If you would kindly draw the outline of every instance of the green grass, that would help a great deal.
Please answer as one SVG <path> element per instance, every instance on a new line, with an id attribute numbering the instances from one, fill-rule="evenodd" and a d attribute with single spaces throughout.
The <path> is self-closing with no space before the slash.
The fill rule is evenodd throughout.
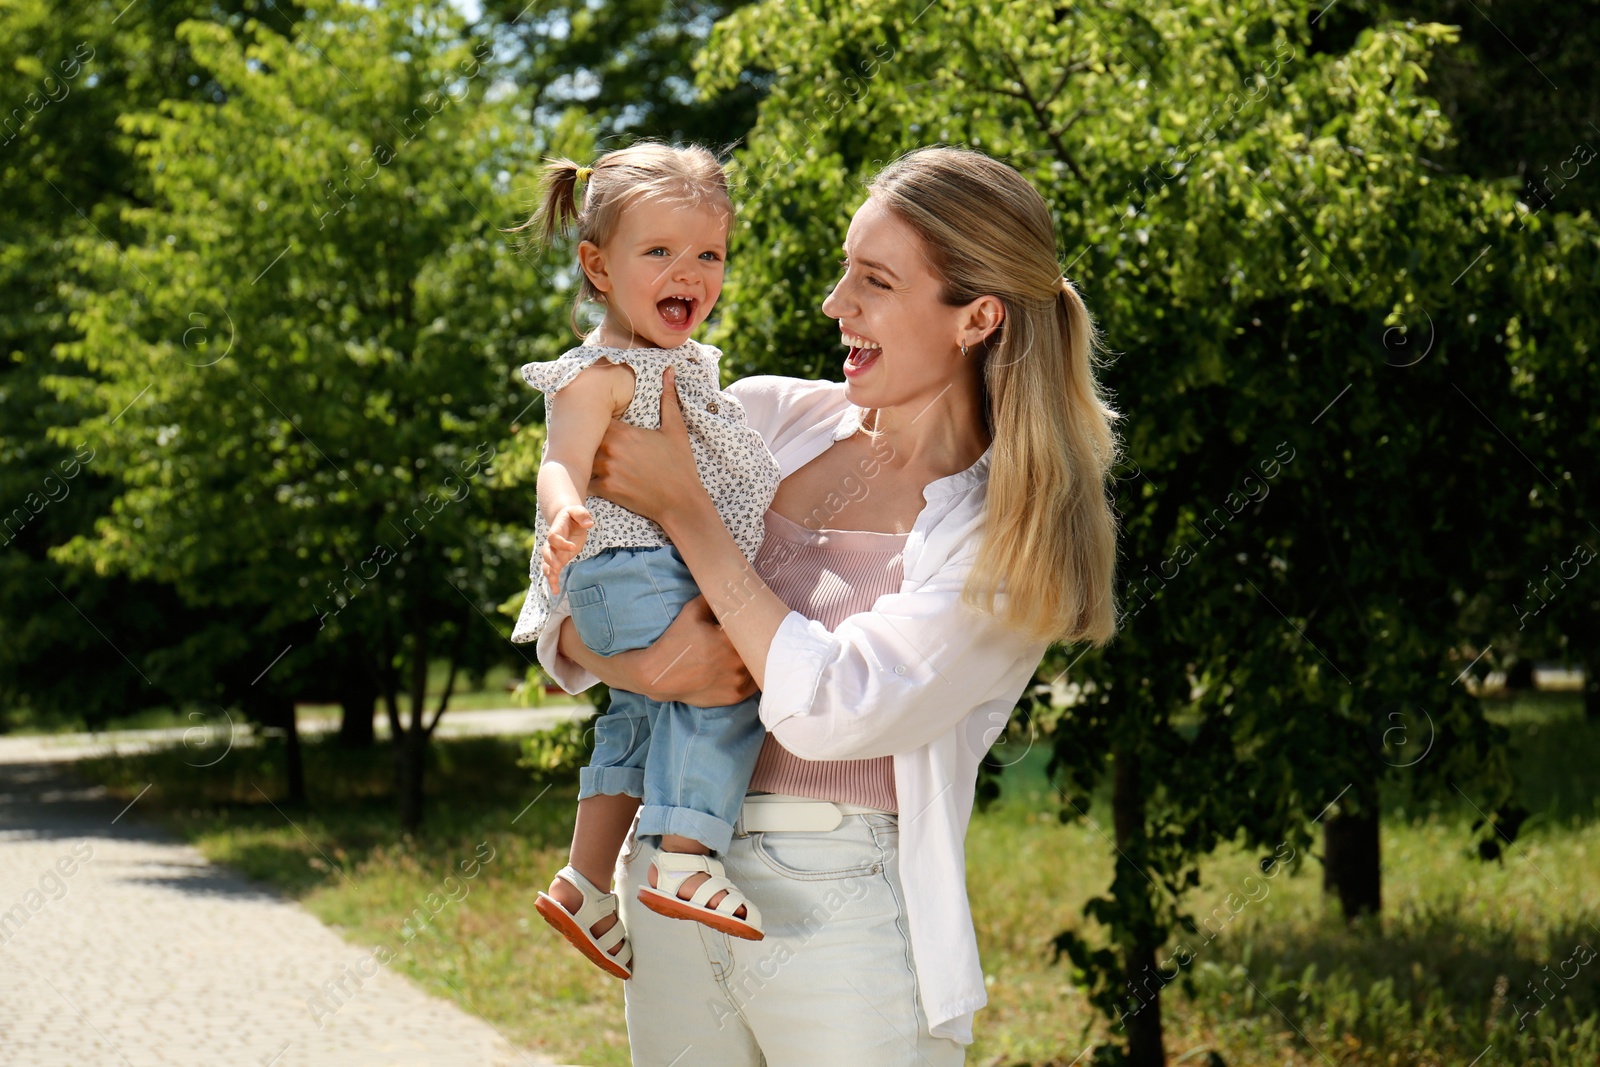
<path id="1" fill-rule="evenodd" d="M 1464 802 L 1403 805 L 1393 796 L 1383 828 L 1384 916 L 1348 927 L 1324 905 L 1316 860 L 1274 879 L 1212 940 L 1188 938 L 1195 958 L 1162 999 L 1172 1061 L 1203 1064 L 1212 1050 L 1231 1065 L 1459 1065 L 1494 1065 L 1596 1063 L 1600 1055 L 1600 958 L 1589 964 L 1520 1030 L 1513 1005 L 1536 1006 L 1525 983 L 1550 976 L 1580 943 L 1600 946 L 1600 794 L 1592 769 L 1600 759 L 1600 726 L 1583 721 L 1574 697 L 1506 704 L 1494 713 L 1511 728 L 1534 817 L 1502 862 L 1483 863 L 1470 856 L 1472 812 Z M 275 745 L 237 750 L 213 769 L 187 767 L 181 751 L 87 763 L 84 769 L 129 798 L 153 781 L 142 805 L 209 855 L 287 892 L 357 945 L 392 947 L 398 968 L 429 990 L 483 1014 L 515 1040 L 567 1062 L 620 1067 L 628 1062 L 620 985 L 591 967 L 533 916 L 532 901 L 566 857 L 575 789 L 559 783 L 544 793 L 517 764 L 517 741 L 489 737 L 436 743 L 427 824 L 414 839 L 396 835 L 387 748 L 352 755 L 320 742 L 305 747 L 311 807 L 277 810 L 262 797 L 281 794 L 281 749 Z M 1104 891 L 1111 874 L 1103 801 L 1091 813 L 1096 825 L 1058 823 L 1055 796 L 1042 774 L 1044 752 L 1035 750 L 1009 771 L 1002 801 L 975 818 L 968 841 L 969 885 L 991 1000 L 978 1017 L 969 1064 L 1065 1067 L 1108 1030 L 1047 951 L 1052 936 L 1068 927 L 1099 936 L 1082 918 L 1083 903 Z M 1189 903 L 1202 916 L 1248 886 L 1255 855 L 1227 848 L 1211 858 Z M 471 881 L 443 882 L 484 846 L 494 854 Z M 439 911 L 411 937 L 402 923 L 431 909 Z"/>

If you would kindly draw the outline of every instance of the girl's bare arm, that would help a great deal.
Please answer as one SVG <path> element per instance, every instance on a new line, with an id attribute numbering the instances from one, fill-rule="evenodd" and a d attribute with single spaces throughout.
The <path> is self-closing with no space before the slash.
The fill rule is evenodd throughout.
<path id="1" fill-rule="evenodd" d="M 628 366 L 599 361 L 584 370 L 559 391 L 559 402 L 547 402 L 547 448 L 538 475 L 538 502 L 547 523 L 553 525 L 562 510 L 582 503 L 587 498 L 595 453 L 612 419 L 625 410 L 633 395 L 634 374 Z"/>

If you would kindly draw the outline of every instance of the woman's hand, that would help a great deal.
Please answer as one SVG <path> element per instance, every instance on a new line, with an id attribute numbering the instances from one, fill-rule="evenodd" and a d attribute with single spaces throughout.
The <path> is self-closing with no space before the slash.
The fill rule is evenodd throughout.
<path id="1" fill-rule="evenodd" d="M 701 483 L 677 396 L 674 368 L 669 367 L 664 371 L 660 430 L 647 430 L 613 419 L 593 459 L 589 491 L 667 527 L 670 514 L 697 503 L 710 506 L 710 499 Z"/>
<path id="2" fill-rule="evenodd" d="M 701 595 L 688 602 L 658 640 L 650 647 L 605 657 L 593 653 L 582 642 L 569 617 L 562 620 L 559 641 L 560 652 L 613 687 L 642 694 L 656 701 L 675 701 L 699 707 L 719 707 L 737 703 L 757 692 L 754 680 Z"/>

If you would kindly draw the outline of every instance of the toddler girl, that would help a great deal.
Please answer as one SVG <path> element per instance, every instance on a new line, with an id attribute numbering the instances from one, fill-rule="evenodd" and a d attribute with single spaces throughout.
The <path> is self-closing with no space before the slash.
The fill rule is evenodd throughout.
<path id="1" fill-rule="evenodd" d="M 690 338 L 720 296 L 732 206 L 723 169 L 704 148 L 643 143 L 602 155 L 590 169 L 561 159 L 547 165 L 542 210 L 519 230 L 539 223 L 546 244 L 576 222 L 582 282 L 578 300 L 596 299 L 605 306 L 604 322 L 582 344 L 550 362 L 525 364 L 522 377 L 546 394 L 547 439 L 540 469 L 532 585 L 511 640 L 536 642 L 555 597 L 565 594 L 579 635 L 592 651 L 607 656 L 653 644 L 698 589 L 682 558 L 655 523 L 587 492 L 595 452 L 612 418 L 658 429 L 664 369 L 671 366 L 701 479 L 746 558 L 753 560 L 764 532 L 764 515 L 779 482 L 779 469 L 736 400 L 719 389 L 718 350 Z M 631 975 L 631 949 L 617 919 L 610 875 L 640 800 L 638 834 L 659 839 L 662 850 L 638 899 L 653 910 L 755 941 L 763 937 L 758 909 L 728 879 L 716 854 L 726 850 L 764 736 L 756 696 L 727 707 L 701 708 L 612 689 L 610 706 L 597 720 L 593 758 L 580 772 L 579 811 L 569 862 L 536 902 L 541 915 L 596 964 L 619 978 Z"/>

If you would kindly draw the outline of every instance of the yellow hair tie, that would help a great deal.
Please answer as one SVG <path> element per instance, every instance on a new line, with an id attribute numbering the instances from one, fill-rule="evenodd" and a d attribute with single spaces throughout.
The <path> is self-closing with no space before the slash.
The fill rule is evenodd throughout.
<path id="1" fill-rule="evenodd" d="M 576 171 L 576 178 L 580 181 L 586 181 L 593 174 L 593 167 L 579 167 Z"/>

